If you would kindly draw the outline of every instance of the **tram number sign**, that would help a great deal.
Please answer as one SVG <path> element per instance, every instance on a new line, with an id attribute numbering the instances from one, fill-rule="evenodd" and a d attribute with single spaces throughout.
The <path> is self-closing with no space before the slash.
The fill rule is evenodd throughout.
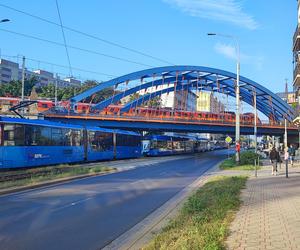
<path id="1" fill-rule="evenodd" d="M 232 138 L 229 136 L 227 136 L 225 140 L 229 145 L 232 141 Z"/>

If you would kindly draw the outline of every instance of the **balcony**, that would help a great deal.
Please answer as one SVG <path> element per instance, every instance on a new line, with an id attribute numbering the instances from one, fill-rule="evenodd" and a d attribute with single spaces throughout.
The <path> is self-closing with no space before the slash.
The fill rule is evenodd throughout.
<path id="1" fill-rule="evenodd" d="M 293 49 L 294 53 L 296 51 L 300 51 L 300 27 L 297 26 L 297 27 L 294 34 L 293 39 Z"/>

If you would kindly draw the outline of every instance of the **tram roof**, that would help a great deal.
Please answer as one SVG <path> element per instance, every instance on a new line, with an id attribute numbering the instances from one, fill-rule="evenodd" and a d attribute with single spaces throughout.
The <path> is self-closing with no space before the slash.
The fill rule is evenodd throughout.
<path id="1" fill-rule="evenodd" d="M 3 123 L 12 123 L 30 125 L 47 126 L 63 128 L 76 129 L 83 129 L 83 127 L 79 125 L 76 125 L 65 123 L 54 122 L 45 120 L 33 119 L 18 118 L 14 117 L 10 117 L 0 116 L 0 122 Z"/>
<path id="2" fill-rule="evenodd" d="M 80 125 L 71 124 L 67 123 L 54 122 L 46 120 L 32 119 L 28 119 L 12 117 L 0 116 L 0 123 L 10 123 L 21 124 L 30 125 L 45 126 L 61 128 L 76 129 L 83 129 L 84 127 Z M 131 135 L 140 136 L 140 134 L 135 132 L 122 130 L 116 129 L 110 129 L 99 127 L 85 127 L 89 130 L 99 131 L 103 132 L 123 134 Z"/>
<path id="3" fill-rule="evenodd" d="M 182 139 L 187 140 L 194 139 L 195 141 L 196 137 L 190 136 L 178 135 L 174 136 L 164 135 L 149 135 L 144 137 L 145 140 L 160 140 L 164 141 L 174 139 Z"/>

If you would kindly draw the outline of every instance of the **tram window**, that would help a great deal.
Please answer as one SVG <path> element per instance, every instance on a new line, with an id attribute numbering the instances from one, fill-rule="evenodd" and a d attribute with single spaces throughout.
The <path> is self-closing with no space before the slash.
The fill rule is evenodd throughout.
<path id="1" fill-rule="evenodd" d="M 80 146 L 82 144 L 81 141 L 81 132 L 80 130 L 66 129 L 62 129 L 63 137 L 63 144 L 66 146 Z"/>
<path id="2" fill-rule="evenodd" d="M 94 151 L 105 151 L 110 150 L 113 144 L 113 137 L 112 133 L 108 133 L 96 131 L 89 131 L 89 143 L 91 147 Z"/>
<path id="3" fill-rule="evenodd" d="M 5 124 L 3 130 L 3 145 L 6 146 L 23 146 L 24 144 L 24 127 L 23 125 L 15 124 Z"/>
<path id="4" fill-rule="evenodd" d="M 168 150 L 168 145 L 167 141 L 157 141 L 157 148 L 162 151 L 164 151 Z"/>
<path id="5" fill-rule="evenodd" d="M 51 130 L 51 128 L 47 127 L 38 127 L 37 132 L 40 132 L 38 133 L 37 134 L 37 145 L 50 146 L 52 145 Z"/>
<path id="6" fill-rule="evenodd" d="M 71 146 L 78 146 L 82 145 L 82 134 L 80 130 L 71 130 L 71 136 L 70 140 L 71 142 Z"/>
<path id="7" fill-rule="evenodd" d="M 188 151 L 192 151 L 194 147 L 194 142 L 192 141 L 186 141 L 185 146 L 186 146 L 186 150 Z"/>
<path id="8" fill-rule="evenodd" d="M 171 139 L 170 141 L 167 141 L 167 148 L 168 150 L 172 150 L 173 148 Z"/>
<path id="9" fill-rule="evenodd" d="M 62 129 L 63 138 L 64 144 L 64 146 L 70 146 L 74 145 L 71 143 L 73 143 L 72 138 L 72 130 L 70 129 Z"/>
<path id="10" fill-rule="evenodd" d="M 151 140 L 150 147 L 150 149 L 156 149 L 157 147 L 157 141 L 155 140 Z"/>
<path id="11" fill-rule="evenodd" d="M 117 146 L 139 146 L 140 144 L 140 137 L 138 136 L 131 135 L 117 134 Z"/>
<path id="12" fill-rule="evenodd" d="M 26 125 L 25 128 L 25 145 L 30 146 L 48 146 L 52 145 L 51 134 L 51 128 L 39 126 L 32 126 Z"/>
<path id="13" fill-rule="evenodd" d="M 58 146 L 63 146 L 64 144 L 64 138 L 62 133 L 62 129 L 56 128 L 52 128 L 52 134 L 51 136 L 53 145 Z"/>

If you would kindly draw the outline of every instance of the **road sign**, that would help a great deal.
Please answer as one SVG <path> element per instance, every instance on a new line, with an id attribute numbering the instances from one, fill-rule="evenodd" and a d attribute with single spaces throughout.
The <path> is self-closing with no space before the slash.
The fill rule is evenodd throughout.
<path id="1" fill-rule="evenodd" d="M 232 141 L 232 138 L 229 136 L 227 136 L 225 140 L 229 145 Z"/>

